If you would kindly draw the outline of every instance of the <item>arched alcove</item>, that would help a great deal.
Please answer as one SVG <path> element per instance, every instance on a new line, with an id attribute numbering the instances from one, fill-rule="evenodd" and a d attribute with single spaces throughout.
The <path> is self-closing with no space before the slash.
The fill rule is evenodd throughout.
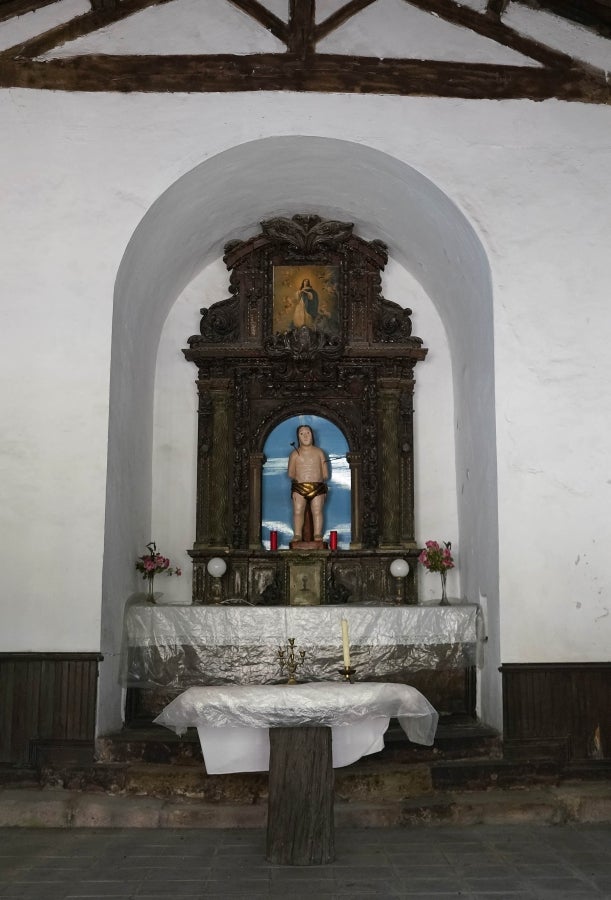
<path id="1" fill-rule="evenodd" d="M 102 642 L 106 659 L 101 671 L 98 728 L 101 733 L 119 725 L 120 697 L 116 688 L 123 605 L 134 586 L 133 559 L 149 538 L 151 510 L 151 441 L 155 353 L 163 323 L 178 294 L 207 263 L 219 256 L 225 240 L 248 237 L 264 217 L 293 214 L 296 209 L 353 222 L 363 237 L 381 239 L 388 245 L 390 254 L 416 278 L 436 304 L 447 331 L 453 363 L 456 425 L 456 458 L 461 576 L 464 594 L 472 600 L 487 599 L 488 655 L 481 683 L 481 717 L 500 727 L 498 611 L 498 559 L 492 303 L 489 266 L 481 242 L 465 216 L 445 194 L 405 162 L 370 147 L 338 140 L 304 136 L 268 138 L 240 145 L 207 160 L 174 183 L 146 213 L 128 245 L 116 280 L 113 319 Z"/>

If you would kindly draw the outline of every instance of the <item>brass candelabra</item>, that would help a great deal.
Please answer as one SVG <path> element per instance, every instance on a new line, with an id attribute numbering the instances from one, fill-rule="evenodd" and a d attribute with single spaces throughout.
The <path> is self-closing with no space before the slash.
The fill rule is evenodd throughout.
<path id="1" fill-rule="evenodd" d="M 289 638 L 287 648 L 278 647 L 277 654 L 281 672 L 282 674 L 286 668 L 288 675 L 287 684 L 297 684 L 295 676 L 298 668 L 302 667 L 305 656 L 305 651 L 301 650 L 297 651 L 295 648 L 295 638 Z"/>

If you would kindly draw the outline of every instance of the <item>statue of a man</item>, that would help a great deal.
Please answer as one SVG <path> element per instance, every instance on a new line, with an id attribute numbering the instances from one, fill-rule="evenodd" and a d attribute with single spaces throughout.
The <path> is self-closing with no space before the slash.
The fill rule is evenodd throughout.
<path id="1" fill-rule="evenodd" d="M 291 492 L 293 508 L 293 518 L 294 542 L 303 540 L 304 521 L 308 504 L 311 510 L 313 525 L 313 541 L 321 541 L 323 533 L 323 508 L 327 492 L 328 466 L 324 452 L 314 444 L 313 430 L 307 424 L 297 427 L 298 447 L 290 453 L 288 464 L 288 476 L 292 479 Z"/>

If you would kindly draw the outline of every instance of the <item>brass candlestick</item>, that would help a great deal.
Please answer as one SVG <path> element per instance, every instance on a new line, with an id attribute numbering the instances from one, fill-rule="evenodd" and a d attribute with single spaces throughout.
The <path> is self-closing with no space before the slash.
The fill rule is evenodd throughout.
<path id="1" fill-rule="evenodd" d="M 356 673 L 356 669 L 351 666 L 344 666 L 337 670 L 343 677 L 343 681 L 350 683 L 354 683 L 354 676 Z"/>
<path id="2" fill-rule="evenodd" d="M 295 676 L 297 669 L 302 666 L 306 654 L 304 650 L 296 651 L 294 638 L 289 638 L 287 648 L 279 647 L 277 653 L 278 660 L 282 674 L 286 668 L 289 677 L 286 684 L 297 684 Z"/>

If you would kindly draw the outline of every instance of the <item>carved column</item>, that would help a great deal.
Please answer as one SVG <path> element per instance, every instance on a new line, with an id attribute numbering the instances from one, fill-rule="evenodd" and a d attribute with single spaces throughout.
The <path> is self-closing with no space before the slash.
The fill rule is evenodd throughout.
<path id="1" fill-rule="evenodd" d="M 209 391 L 212 401 L 212 410 L 214 442 L 210 457 L 209 498 L 208 512 L 209 524 L 209 544 L 218 547 L 228 547 L 230 543 L 230 498 L 232 447 L 231 406 L 231 382 L 227 379 L 210 381 Z"/>
<path id="2" fill-rule="evenodd" d="M 413 380 L 404 384 L 400 399 L 400 452 L 401 456 L 400 477 L 400 499 L 401 521 L 400 538 L 403 546 L 415 546 L 414 495 L 414 466 L 413 443 L 413 392 L 414 384 Z"/>
<path id="3" fill-rule="evenodd" d="M 251 498 L 250 445 L 250 395 L 252 374 L 248 366 L 240 369 L 234 381 L 233 430 L 232 504 L 233 527 L 231 537 L 232 548 L 244 549 L 249 546 Z"/>
<path id="4" fill-rule="evenodd" d="M 380 497 L 379 505 L 380 513 L 380 547 L 398 547 L 400 543 L 400 466 L 399 443 L 399 407 L 400 393 L 398 383 L 393 379 L 380 379 L 378 385 L 378 429 L 380 446 L 379 465 Z"/>
<path id="5" fill-rule="evenodd" d="M 360 514 L 362 525 L 362 539 L 364 548 L 374 548 L 379 546 L 380 540 L 379 513 L 380 495 L 379 466 L 379 433 L 378 410 L 378 393 L 375 370 L 370 370 L 365 374 L 362 402 L 362 427 L 361 431 L 362 467 Z"/>
<path id="6" fill-rule="evenodd" d="M 202 604 L 205 593 L 205 581 L 206 575 L 205 564 L 195 562 L 193 569 L 192 596 L 192 605 Z"/>
<path id="7" fill-rule="evenodd" d="M 351 535 L 350 550 L 356 550 L 362 549 L 362 518 L 361 495 L 362 462 L 360 453 L 349 452 L 346 456 L 351 472 Z"/>
<path id="8" fill-rule="evenodd" d="M 198 443 L 197 466 L 197 503 L 195 544 L 207 545 L 210 541 L 209 514 L 211 457 L 213 441 L 213 408 L 212 399 L 208 389 L 209 385 L 207 379 L 200 378 L 197 382 L 199 399 L 198 412 Z"/>
<path id="9" fill-rule="evenodd" d="M 250 505 L 248 533 L 249 537 L 249 548 L 254 550 L 261 549 L 262 544 L 261 535 L 262 503 L 262 468 L 265 461 L 265 457 L 263 453 L 250 454 L 249 464 Z"/>

